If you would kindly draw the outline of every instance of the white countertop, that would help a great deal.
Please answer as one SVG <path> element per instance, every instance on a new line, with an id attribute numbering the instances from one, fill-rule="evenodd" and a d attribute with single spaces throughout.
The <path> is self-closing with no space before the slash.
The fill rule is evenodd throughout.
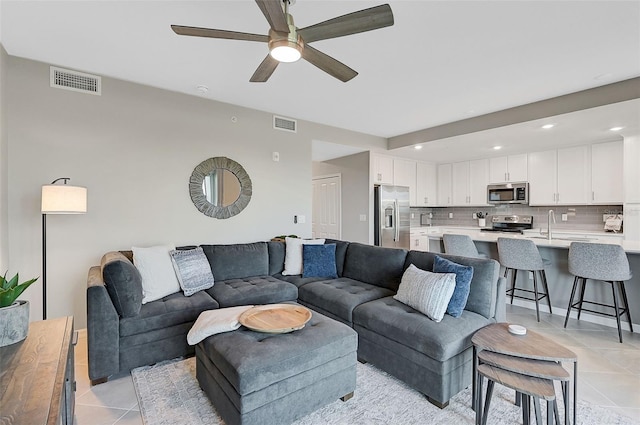
<path id="1" fill-rule="evenodd" d="M 524 235 L 516 234 L 493 232 L 483 232 L 477 227 L 455 226 L 457 227 L 417 227 L 411 228 L 411 232 L 418 232 L 429 237 L 431 239 L 441 239 L 444 233 L 461 234 L 468 234 L 474 241 L 491 242 L 496 242 L 498 237 L 524 238 L 532 240 L 537 246 L 557 248 L 568 248 L 572 241 L 580 240 L 585 242 L 617 244 L 621 245 L 626 252 L 632 254 L 640 254 L 640 241 L 625 241 L 620 235 L 597 232 L 570 231 L 554 232 L 552 240 L 548 240 L 546 236 L 540 235 L 538 229 L 527 231 Z"/>

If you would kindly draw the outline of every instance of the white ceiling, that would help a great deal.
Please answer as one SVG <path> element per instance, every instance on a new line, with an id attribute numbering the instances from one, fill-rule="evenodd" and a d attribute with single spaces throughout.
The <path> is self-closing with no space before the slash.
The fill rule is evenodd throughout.
<path id="1" fill-rule="evenodd" d="M 267 45 L 260 43 L 178 36 L 170 30 L 170 23 L 266 34 L 269 26 L 253 0 L 218 1 L 87 1 L 32 1 L 2 0 L 0 4 L 0 39 L 8 54 L 202 97 L 195 88 L 199 85 L 209 86 L 207 98 L 383 137 L 389 137 L 640 76 L 640 1 L 388 1 L 394 13 L 395 26 L 313 44 L 317 48 L 355 69 L 360 75 L 344 84 L 304 61 L 280 65 L 267 83 L 249 83 L 249 78 L 267 53 Z M 384 1 L 297 0 L 290 10 L 300 28 L 347 13 L 380 4 Z M 543 146 L 553 138 L 552 133 L 540 133 L 531 122 L 529 133 L 513 135 L 505 128 L 476 134 L 477 146 L 502 138 Z M 459 149 L 451 149 L 451 139 L 429 143 L 443 157 Z M 587 126 L 580 137 L 590 142 L 602 128 Z M 631 105 L 625 116 L 638 126 L 637 104 Z M 598 120 L 592 115 L 582 122 L 581 127 Z M 453 137 L 461 143 L 471 136 Z"/>

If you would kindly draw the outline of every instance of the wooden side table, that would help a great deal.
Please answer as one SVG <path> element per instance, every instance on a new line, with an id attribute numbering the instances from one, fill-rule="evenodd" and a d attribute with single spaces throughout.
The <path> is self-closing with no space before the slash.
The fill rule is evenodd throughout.
<path id="1" fill-rule="evenodd" d="M 472 338 L 473 348 L 473 407 L 477 413 L 480 405 L 480 396 L 477 386 L 479 361 L 501 369 L 527 376 L 560 381 L 563 389 L 565 412 L 565 423 L 569 425 L 569 401 L 571 397 L 569 389 L 570 375 L 561 367 L 561 362 L 570 362 L 574 364 L 573 393 L 573 423 L 576 424 L 577 408 L 577 356 L 573 352 L 549 339 L 533 331 L 528 330 L 526 335 L 513 335 L 508 330 L 508 323 L 496 323 L 485 327 L 476 332 Z"/>
<path id="2" fill-rule="evenodd" d="M 61 318 L 30 323 L 27 339 L 20 342 L 0 348 L 0 405 L 2 409 L 0 413 L 0 423 L 4 424 L 63 425 L 72 425 L 74 420 L 75 393 L 74 348 L 76 337 L 73 327 L 73 317 Z"/>

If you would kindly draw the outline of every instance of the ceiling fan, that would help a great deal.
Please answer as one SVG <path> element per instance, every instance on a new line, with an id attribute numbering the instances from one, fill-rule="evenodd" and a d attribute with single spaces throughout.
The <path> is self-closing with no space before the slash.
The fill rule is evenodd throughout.
<path id="1" fill-rule="evenodd" d="M 362 10 L 331 19 L 317 24 L 300 29 L 295 26 L 292 15 L 288 13 L 288 9 L 290 0 L 255 0 L 258 6 L 269 23 L 270 27 L 269 34 L 265 35 L 215 29 L 174 25 L 170 25 L 174 32 L 179 35 L 263 42 L 268 43 L 270 52 L 258 67 L 251 78 L 250 82 L 266 82 L 275 70 L 280 62 L 293 62 L 302 58 L 341 81 L 346 82 L 355 77 L 358 73 L 339 61 L 310 46 L 308 43 L 369 31 L 393 25 L 394 21 L 391 7 L 387 4 Z"/>

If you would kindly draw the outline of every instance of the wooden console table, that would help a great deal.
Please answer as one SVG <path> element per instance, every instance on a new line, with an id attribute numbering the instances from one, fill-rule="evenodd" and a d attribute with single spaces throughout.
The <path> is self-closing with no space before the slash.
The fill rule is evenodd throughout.
<path id="1" fill-rule="evenodd" d="M 20 342 L 0 348 L 0 424 L 57 425 L 72 425 L 74 418 L 75 395 L 74 346 L 76 342 L 76 335 L 73 329 L 73 317 L 61 318 L 30 323 L 27 339 Z"/>

